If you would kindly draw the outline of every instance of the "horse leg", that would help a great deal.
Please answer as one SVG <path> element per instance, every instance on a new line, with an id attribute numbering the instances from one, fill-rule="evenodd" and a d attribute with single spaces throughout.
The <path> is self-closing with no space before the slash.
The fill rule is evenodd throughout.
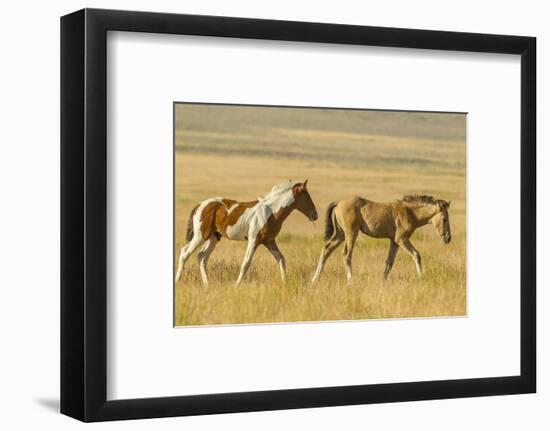
<path id="1" fill-rule="evenodd" d="M 384 280 L 388 280 L 387 279 L 392 268 L 394 263 L 397 252 L 399 248 L 398 244 L 393 240 L 390 240 L 390 245 L 386 262 L 386 264 L 384 272 Z"/>
<path id="2" fill-rule="evenodd" d="M 357 228 L 352 228 L 351 232 L 346 232 L 345 239 L 345 244 L 343 253 L 343 257 L 346 274 L 347 279 L 348 283 L 351 283 L 352 275 L 352 259 L 353 251 L 357 237 L 359 229 Z"/>
<path id="3" fill-rule="evenodd" d="M 403 239 L 398 242 L 398 243 L 400 247 L 404 250 L 412 257 L 414 261 L 416 266 L 417 273 L 420 277 L 422 275 L 422 271 L 421 258 L 419 253 L 408 239 Z"/>
<path id="4" fill-rule="evenodd" d="M 183 270 L 183 257 L 185 253 L 189 246 L 189 244 L 184 245 L 186 246 L 181 247 L 179 256 L 178 261 L 178 266 L 175 277 L 175 283 L 176 283 L 180 280 Z"/>
<path id="5" fill-rule="evenodd" d="M 257 247 L 256 240 L 255 238 L 249 238 L 248 244 L 244 259 L 243 260 L 240 272 L 236 282 L 236 285 L 240 284 L 250 265 L 252 258 Z"/>
<path id="6" fill-rule="evenodd" d="M 279 265 L 281 276 L 283 283 L 285 282 L 286 272 L 286 264 L 285 259 L 278 246 L 275 240 L 270 241 L 265 244 L 266 247 L 274 257 L 275 258 Z"/>
<path id="7" fill-rule="evenodd" d="M 178 262 L 178 267 L 175 279 L 176 284 L 181 278 L 185 263 L 190 256 L 199 246 L 203 244 L 204 240 L 200 235 L 195 235 L 191 241 L 188 244 L 181 248 L 180 254 Z"/>
<path id="8" fill-rule="evenodd" d="M 344 240 L 344 235 L 340 231 L 340 233 L 328 240 L 325 244 L 322 251 L 317 268 L 315 272 L 311 281 L 311 285 L 317 282 L 323 269 L 326 262 L 330 256 L 340 245 Z"/>
<path id="9" fill-rule="evenodd" d="M 212 235 L 205 243 L 200 251 L 198 255 L 199 265 L 201 275 L 204 286 L 206 287 L 208 286 L 208 282 L 207 263 L 209 258 L 219 241 L 216 235 Z"/>

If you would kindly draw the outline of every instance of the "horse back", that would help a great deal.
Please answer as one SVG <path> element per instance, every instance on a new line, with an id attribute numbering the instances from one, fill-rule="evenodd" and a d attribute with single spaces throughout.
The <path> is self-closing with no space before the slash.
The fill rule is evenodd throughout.
<path id="1" fill-rule="evenodd" d="M 394 236 L 396 229 L 396 209 L 394 204 L 390 202 L 381 202 L 367 201 L 365 205 L 361 208 L 361 215 L 364 222 L 362 229 L 367 235 L 377 238 L 391 238 Z"/>
<path id="2" fill-rule="evenodd" d="M 231 239 L 245 240 L 248 228 L 248 221 L 246 217 L 247 210 L 251 209 L 257 205 L 258 201 L 239 202 L 227 199 L 223 203 L 223 207 L 218 208 L 216 215 L 215 223 L 217 231 L 224 237 Z"/>

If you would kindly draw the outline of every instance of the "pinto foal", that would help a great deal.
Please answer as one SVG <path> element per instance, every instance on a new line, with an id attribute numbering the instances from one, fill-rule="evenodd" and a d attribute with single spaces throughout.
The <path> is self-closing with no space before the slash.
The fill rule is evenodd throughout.
<path id="1" fill-rule="evenodd" d="M 195 206 L 191 212 L 187 230 L 187 244 L 181 248 L 175 282 L 180 280 L 186 261 L 197 248 L 202 246 L 198 255 L 200 272 L 204 286 L 208 286 L 207 261 L 221 238 L 248 242 L 247 248 L 236 284 L 241 282 L 249 267 L 255 251 L 259 245 L 264 245 L 271 253 L 279 264 L 282 279 L 285 280 L 286 267 L 284 257 L 277 245 L 276 238 L 280 231 L 284 222 L 293 210 L 298 210 L 312 221 L 316 221 L 318 217 L 316 209 L 307 189 L 307 180 L 302 183 L 292 180 L 275 186 L 264 198 L 247 202 L 240 202 L 219 197 L 208 199 Z"/>
<path id="2" fill-rule="evenodd" d="M 402 249 L 413 258 L 418 275 L 422 274 L 421 256 L 411 243 L 410 238 L 415 230 L 427 224 L 433 224 L 445 245 L 451 241 L 451 231 L 448 210 L 450 202 L 424 195 L 407 195 L 402 200 L 386 203 L 375 202 L 359 197 L 353 198 L 331 203 L 327 209 L 325 225 L 325 242 L 317 268 L 312 279 L 312 284 L 317 281 L 327 260 L 337 247 L 344 242 L 343 256 L 347 279 L 351 282 L 352 274 L 352 258 L 353 250 L 359 231 L 371 237 L 378 238 L 388 238 L 390 242 L 383 279 L 387 279 L 393 265 L 398 249 Z"/>

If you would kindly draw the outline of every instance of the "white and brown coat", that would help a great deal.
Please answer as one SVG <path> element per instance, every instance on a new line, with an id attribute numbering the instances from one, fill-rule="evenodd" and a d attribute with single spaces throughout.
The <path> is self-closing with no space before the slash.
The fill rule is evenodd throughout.
<path id="1" fill-rule="evenodd" d="M 307 180 L 302 183 L 291 180 L 273 187 L 269 194 L 264 197 L 253 201 L 241 202 L 220 197 L 205 200 L 193 208 L 188 224 L 187 235 L 188 243 L 181 248 L 175 280 L 176 284 L 180 280 L 186 260 L 198 247 L 202 246 L 199 255 L 199 266 L 203 283 L 208 286 L 207 262 L 209 258 L 219 241 L 223 238 L 240 241 L 247 241 L 248 245 L 236 283 L 240 284 L 249 267 L 254 253 L 258 246 L 263 245 L 268 249 L 275 258 L 280 266 L 281 276 L 284 282 L 286 269 L 285 260 L 276 242 L 276 238 L 280 231 L 285 220 L 295 209 L 301 212 L 312 221 L 317 219 L 317 211 L 307 189 Z"/>

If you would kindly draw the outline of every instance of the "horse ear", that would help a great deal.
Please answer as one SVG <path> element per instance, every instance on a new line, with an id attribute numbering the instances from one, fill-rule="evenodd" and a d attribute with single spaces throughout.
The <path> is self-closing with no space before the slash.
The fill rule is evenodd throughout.
<path id="1" fill-rule="evenodd" d="M 450 207 L 451 203 L 451 201 L 450 199 L 447 203 L 447 207 Z"/>
<path id="2" fill-rule="evenodd" d="M 308 181 L 308 179 L 306 179 L 303 184 L 303 188 L 306 189 Z"/>

